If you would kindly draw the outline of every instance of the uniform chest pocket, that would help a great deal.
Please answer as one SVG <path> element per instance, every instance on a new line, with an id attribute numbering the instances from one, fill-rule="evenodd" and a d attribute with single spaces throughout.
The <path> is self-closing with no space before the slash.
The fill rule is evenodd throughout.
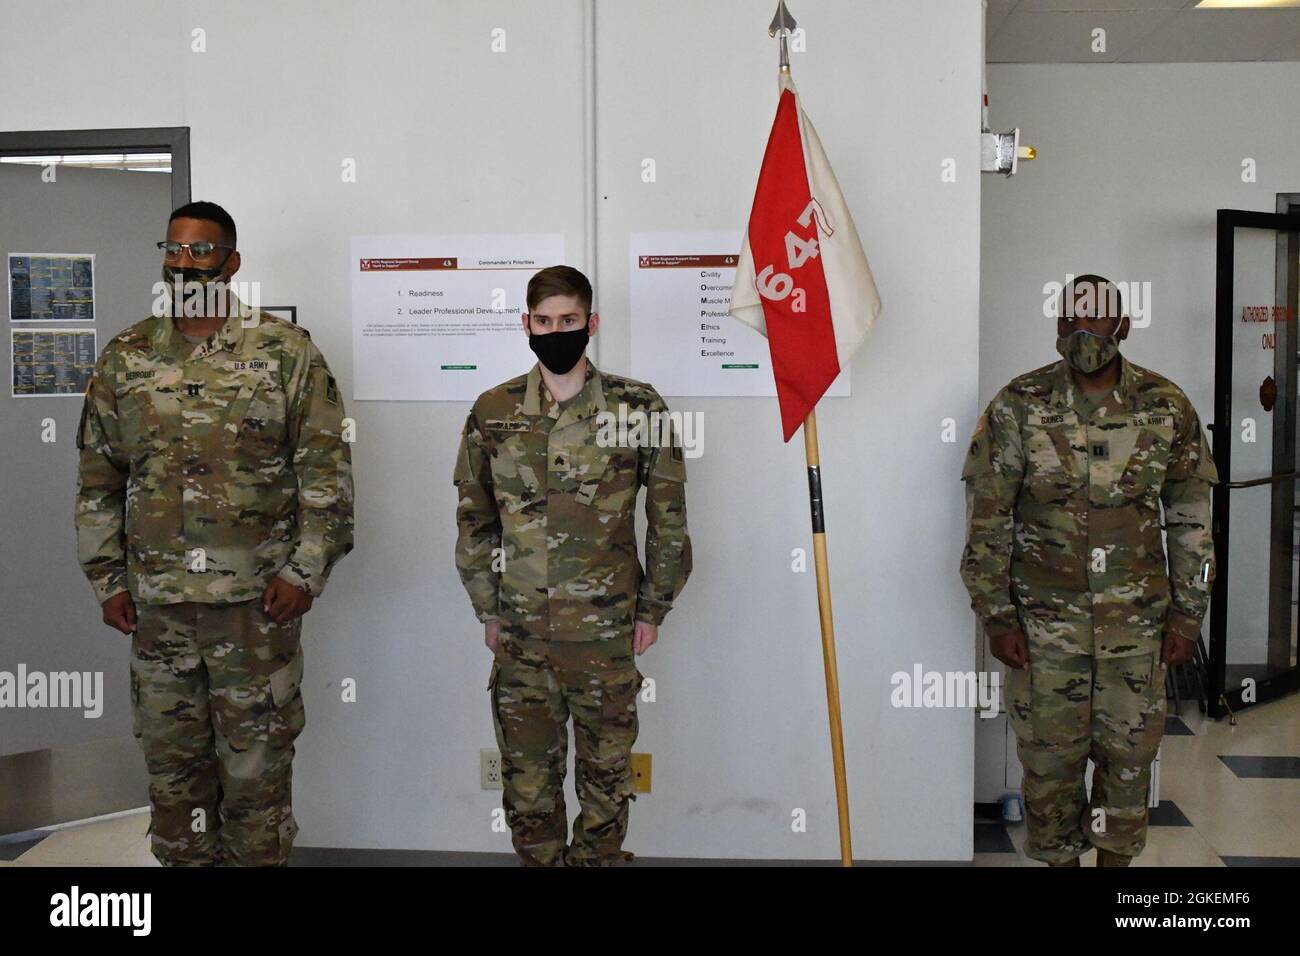
<path id="1" fill-rule="evenodd" d="M 539 474 L 545 471 L 544 438 L 533 436 L 528 432 L 490 432 L 492 439 L 489 447 L 493 489 L 499 507 L 507 513 L 516 513 L 543 498 L 543 482 Z"/>
<path id="2" fill-rule="evenodd" d="M 618 446 L 606 447 L 595 445 L 583 445 L 573 451 L 570 478 L 576 487 L 575 502 L 594 507 L 601 511 L 620 513 L 628 508 L 634 500 L 639 486 L 638 479 L 639 454 L 636 448 Z"/>
<path id="3" fill-rule="evenodd" d="M 1079 492 L 1087 485 L 1088 477 L 1086 462 L 1072 445 L 1076 431 L 1063 424 L 1029 426 L 1024 432 L 1022 441 L 1025 467 L 1023 487 L 1032 498 L 1041 502 L 1064 501 Z"/>
<path id="4" fill-rule="evenodd" d="M 286 395 L 277 378 L 270 374 L 242 376 L 227 386 L 227 391 L 233 390 L 225 416 L 227 430 L 233 433 L 240 444 L 269 451 L 283 445 L 287 434 L 287 402 Z"/>
<path id="5" fill-rule="evenodd" d="M 167 442 L 180 422 L 180 401 L 171 389 L 159 390 L 151 383 L 130 389 L 117 397 L 118 428 L 122 441 L 126 447 L 136 451 L 143 451 Z"/>
<path id="6" fill-rule="evenodd" d="M 1127 498 L 1154 497 L 1159 495 L 1164 485 L 1172 442 L 1172 427 L 1144 426 L 1138 435 L 1117 485 L 1121 493 Z"/>

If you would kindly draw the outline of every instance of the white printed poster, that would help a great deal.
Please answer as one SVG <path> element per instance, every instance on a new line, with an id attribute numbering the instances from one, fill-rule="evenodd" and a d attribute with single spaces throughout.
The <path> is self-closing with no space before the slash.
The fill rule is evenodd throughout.
<path id="1" fill-rule="evenodd" d="M 630 240 L 631 377 L 651 383 L 661 395 L 681 397 L 776 397 L 767 339 L 729 314 L 730 298 L 743 237 L 737 232 L 633 233 Z M 826 394 L 834 396 L 850 395 L 848 370 L 839 375 Z"/>
<path id="2" fill-rule="evenodd" d="M 355 400 L 472 400 L 489 388 L 527 371 L 536 362 L 521 325 L 528 279 L 540 269 L 563 262 L 563 236 L 559 234 L 433 236 L 353 236 L 350 261 Z"/>

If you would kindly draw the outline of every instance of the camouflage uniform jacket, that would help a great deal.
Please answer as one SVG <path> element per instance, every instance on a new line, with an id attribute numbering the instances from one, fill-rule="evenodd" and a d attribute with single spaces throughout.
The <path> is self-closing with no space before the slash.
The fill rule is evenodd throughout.
<path id="1" fill-rule="evenodd" d="M 259 311 L 243 321 L 235 313 L 208 341 L 194 345 L 184 339 L 171 316 L 144 320 L 114 337 L 102 352 L 86 394 L 78 437 L 80 461 L 76 522 L 80 562 L 100 601 L 126 588 L 136 601 L 149 604 L 241 602 L 259 597 L 275 575 L 318 596 L 334 563 L 352 548 L 353 496 L 350 449 L 341 434 L 344 410 L 334 377 L 305 330 Z"/>
<path id="2" fill-rule="evenodd" d="M 500 620 L 506 633 L 556 640 L 592 640 L 631 636 L 634 620 L 660 624 L 691 573 L 691 550 L 685 510 L 685 466 L 682 447 L 598 443 L 602 423 L 617 417 L 620 404 L 630 412 L 667 412 L 665 403 L 650 385 L 598 372 L 590 361 L 583 389 L 563 406 L 548 395 L 538 367 L 480 395 L 467 418 L 453 474 L 458 490 L 456 564 L 480 621 Z M 646 570 L 638 560 L 634 513 L 639 487 L 646 486 Z"/>
<path id="3" fill-rule="evenodd" d="M 1101 657 L 1120 657 L 1150 652 L 1158 645 L 1165 627 L 1188 639 L 1198 636 L 1214 573 L 1209 491 L 1218 476 L 1196 413 L 1185 394 L 1166 378 L 1123 360 L 1120 384 L 1089 414 L 1080 409 L 1073 380 L 1063 360 L 1016 378 L 993 399 L 975 430 L 961 475 L 966 483 L 968 532 L 960 570 L 976 612 L 990 637 L 1022 627 L 1030 644 Z M 1161 537 L 1161 503 L 1167 532 L 1168 557 Z"/>

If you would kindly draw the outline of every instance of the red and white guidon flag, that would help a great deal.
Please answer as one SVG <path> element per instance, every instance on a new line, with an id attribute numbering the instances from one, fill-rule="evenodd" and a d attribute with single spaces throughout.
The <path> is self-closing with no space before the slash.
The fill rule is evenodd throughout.
<path id="1" fill-rule="evenodd" d="M 790 75 L 782 72 L 777 111 L 759 175 L 757 189 L 732 292 L 730 313 L 768 337 L 785 441 L 789 440 L 851 357 L 875 321 L 881 307 L 874 280 L 849 211 L 814 128 L 804 112 Z"/>

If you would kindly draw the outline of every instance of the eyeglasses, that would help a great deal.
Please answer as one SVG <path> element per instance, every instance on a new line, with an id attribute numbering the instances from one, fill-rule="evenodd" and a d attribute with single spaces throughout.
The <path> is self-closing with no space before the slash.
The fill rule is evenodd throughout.
<path id="1" fill-rule="evenodd" d="M 199 241 L 191 243 L 185 243 L 169 240 L 157 242 L 157 247 L 162 253 L 164 260 L 174 260 L 180 257 L 182 249 L 188 249 L 191 258 L 197 262 L 211 259 L 218 249 L 233 250 L 234 246 L 206 241 Z"/>

